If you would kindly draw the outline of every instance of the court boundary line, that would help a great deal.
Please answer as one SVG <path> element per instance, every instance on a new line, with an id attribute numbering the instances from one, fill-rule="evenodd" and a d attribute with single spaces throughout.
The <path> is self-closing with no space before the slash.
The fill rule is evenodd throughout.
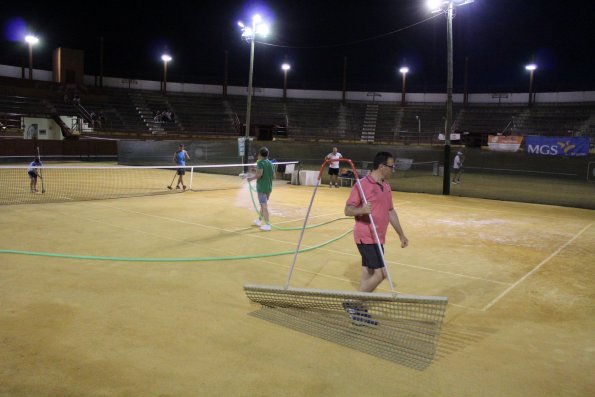
<path id="1" fill-rule="evenodd" d="M 536 272 L 544 265 L 557 255 L 569 245 L 573 242 L 579 237 L 595 223 L 595 221 L 593 221 L 585 226 L 570 239 L 537 265 L 531 270 L 519 279 L 500 294 L 483 308 L 482 307 L 481 311 L 487 311 L 497 303 L 505 296 L 530 276 Z"/>

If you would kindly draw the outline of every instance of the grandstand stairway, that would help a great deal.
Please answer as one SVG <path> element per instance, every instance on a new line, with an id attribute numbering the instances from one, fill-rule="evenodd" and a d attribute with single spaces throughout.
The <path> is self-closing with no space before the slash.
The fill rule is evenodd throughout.
<path id="1" fill-rule="evenodd" d="M 378 104 L 371 103 L 366 105 L 366 107 L 364 119 L 361 136 L 361 142 L 374 142 L 376 130 L 376 126 L 378 118 Z"/>
<path id="2" fill-rule="evenodd" d="M 128 94 L 134 106 L 137 111 L 139 116 L 143 122 L 149 130 L 153 135 L 165 135 L 166 133 L 160 122 L 154 121 L 154 114 L 149 107 L 145 99 L 140 92 L 129 92 Z"/>

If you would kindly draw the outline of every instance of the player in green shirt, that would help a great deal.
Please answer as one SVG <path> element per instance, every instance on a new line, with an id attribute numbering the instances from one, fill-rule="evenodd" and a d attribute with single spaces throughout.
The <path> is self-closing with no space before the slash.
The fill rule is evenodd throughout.
<path id="1" fill-rule="evenodd" d="M 271 227 L 269 218 L 268 203 L 272 190 L 272 184 L 274 172 L 274 168 L 270 160 L 268 159 L 269 151 L 266 147 L 260 148 L 257 163 L 256 174 L 253 176 L 248 178 L 248 181 L 256 180 L 256 188 L 261 209 L 260 216 L 254 223 L 259 226 L 261 231 L 270 231 Z"/>

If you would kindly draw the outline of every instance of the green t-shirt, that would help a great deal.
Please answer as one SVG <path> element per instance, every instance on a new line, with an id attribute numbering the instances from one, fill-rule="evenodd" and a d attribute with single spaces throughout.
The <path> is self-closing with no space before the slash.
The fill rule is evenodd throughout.
<path id="1" fill-rule="evenodd" d="M 257 192 L 262 193 L 268 193 L 272 192 L 272 185 L 273 175 L 274 171 L 272 163 L 267 159 L 261 159 L 257 161 L 257 169 L 262 169 L 262 175 L 257 181 L 256 185 Z"/>

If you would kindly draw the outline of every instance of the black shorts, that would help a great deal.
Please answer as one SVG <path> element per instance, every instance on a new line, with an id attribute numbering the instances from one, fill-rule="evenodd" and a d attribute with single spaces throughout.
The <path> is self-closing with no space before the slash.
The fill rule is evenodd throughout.
<path id="1" fill-rule="evenodd" d="M 38 176 L 36 172 L 34 171 L 28 171 L 28 176 L 29 174 L 30 179 L 37 179 Z"/>
<path id="2" fill-rule="evenodd" d="M 362 266 L 364 266 L 373 269 L 377 269 L 384 268 L 384 263 L 381 255 L 378 248 L 378 244 L 367 244 L 359 243 L 361 244 L 356 244 L 362 258 Z M 382 253 L 384 253 L 384 249 L 381 244 L 382 249 Z"/>
<path id="3" fill-rule="evenodd" d="M 330 175 L 339 175 L 339 168 L 330 168 L 329 166 L 328 173 Z"/>
<path id="4" fill-rule="evenodd" d="M 177 175 L 185 175 L 185 168 L 178 168 L 177 171 Z"/>

